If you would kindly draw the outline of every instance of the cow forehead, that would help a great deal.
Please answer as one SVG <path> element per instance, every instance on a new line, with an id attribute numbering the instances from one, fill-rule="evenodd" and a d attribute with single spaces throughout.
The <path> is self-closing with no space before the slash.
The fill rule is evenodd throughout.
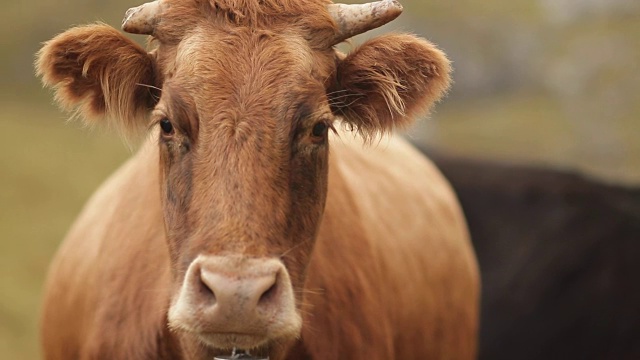
<path id="1" fill-rule="evenodd" d="M 221 77 L 225 75 L 231 79 L 241 81 L 244 75 L 275 75 L 274 72 L 285 71 L 296 75 L 311 74 L 314 67 L 314 59 L 313 52 L 306 40 L 294 33 L 277 33 L 263 29 L 238 28 L 233 31 L 221 31 L 213 27 L 205 26 L 194 31 L 191 35 L 186 37 L 178 44 L 175 61 L 176 71 L 192 77 L 200 78 L 207 77 Z M 283 76 L 277 76 L 272 81 L 278 81 Z"/>
<path id="2" fill-rule="evenodd" d="M 291 117 L 297 108 L 303 105 L 316 111 L 323 105 L 324 93 L 324 83 L 323 74 L 328 74 L 331 70 L 326 66 L 332 62 L 318 57 L 303 38 L 291 33 L 276 34 L 267 30 L 259 30 L 246 28 L 227 33 L 204 27 L 184 38 L 177 47 L 170 82 L 185 90 L 191 96 L 200 116 L 206 118 L 232 113 L 246 120 L 268 121 Z"/>

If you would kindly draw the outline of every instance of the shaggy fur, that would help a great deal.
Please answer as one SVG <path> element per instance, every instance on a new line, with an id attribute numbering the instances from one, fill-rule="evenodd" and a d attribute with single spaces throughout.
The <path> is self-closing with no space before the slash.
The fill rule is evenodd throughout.
<path id="1" fill-rule="evenodd" d="M 329 47 L 328 40 L 332 38 L 336 31 L 336 26 L 326 10 L 329 0 L 181 0 L 162 0 L 166 2 L 165 10 L 154 34 L 160 40 L 166 43 L 178 43 L 184 35 L 203 23 L 212 23 L 224 28 L 228 25 L 235 26 L 244 26 L 256 29 L 267 29 L 277 32 L 297 33 L 302 34 L 312 47 L 319 49 Z"/>
<path id="2" fill-rule="evenodd" d="M 142 130 L 150 111 L 157 101 L 158 92 L 155 88 L 156 82 L 155 65 L 151 55 L 135 43 L 110 26 L 103 24 L 97 24 L 73 28 L 45 43 L 42 49 L 37 54 L 36 71 L 46 86 L 53 87 L 56 91 L 56 100 L 62 109 L 75 112 L 90 125 L 101 122 L 106 116 L 112 124 L 124 134 L 136 133 Z"/>
<path id="3" fill-rule="evenodd" d="M 332 109 L 354 127 L 366 138 L 370 138 L 381 132 L 390 132 L 398 127 L 404 127 L 412 123 L 416 116 L 425 112 L 446 93 L 450 83 L 451 66 L 445 55 L 432 44 L 422 39 L 406 34 L 396 34 L 383 36 L 369 40 L 340 62 L 337 67 L 336 82 L 330 90 L 332 97 Z"/>

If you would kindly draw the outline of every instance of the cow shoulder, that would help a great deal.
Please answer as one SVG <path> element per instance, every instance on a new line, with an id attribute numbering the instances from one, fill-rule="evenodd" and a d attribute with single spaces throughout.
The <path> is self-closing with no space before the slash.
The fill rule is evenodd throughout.
<path id="1" fill-rule="evenodd" d="M 318 358 L 337 356 L 341 353 L 359 354 L 364 358 L 415 357 L 417 351 L 429 351 L 421 356 L 428 358 L 457 353 L 468 357 L 476 352 L 475 338 L 478 321 L 475 314 L 478 306 L 479 288 L 478 270 L 462 213 L 451 187 L 433 164 L 403 140 L 395 137 L 382 139 L 377 145 L 365 146 L 350 133 L 342 133 L 332 140 L 332 147 L 328 197 L 324 218 L 309 271 L 308 301 L 314 308 L 314 315 L 302 338 L 309 339 L 307 347 Z M 366 342 L 371 337 L 388 340 L 372 345 Z M 340 314 L 354 314 L 347 320 Z M 429 341 L 431 346 L 416 346 Z M 413 286 L 412 283 L 429 284 L 425 286 Z M 322 328 L 323 334 L 313 331 Z"/>
<path id="2" fill-rule="evenodd" d="M 169 281 L 169 269 L 158 194 L 157 163 L 157 149 L 147 144 L 104 183 L 87 203 L 62 244 L 52 263 L 48 276 L 44 301 L 45 307 L 42 332 L 46 354 L 58 354 L 58 358 L 93 358 L 98 353 L 102 356 L 116 350 L 127 352 L 114 354 L 112 358 L 140 358 L 157 351 L 158 340 L 164 330 L 164 309 L 167 297 L 161 284 Z M 66 353 L 73 348 L 80 349 L 78 354 Z M 72 319 L 62 315 L 71 313 L 78 315 Z M 68 343 L 75 343 L 78 347 L 69 347 Z M 157 296 L 147 296 L 151 291 Z"/>

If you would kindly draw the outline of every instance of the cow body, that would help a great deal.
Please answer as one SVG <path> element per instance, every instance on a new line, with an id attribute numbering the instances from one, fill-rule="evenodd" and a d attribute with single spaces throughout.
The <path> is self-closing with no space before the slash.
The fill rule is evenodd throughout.
<path id="1" fill-rule="evenodd" d="M 402 140 L 395 139 L 372 148 L 363 149 L 346 140 L 351 135 L 343 134 L 342 139 L 335 139 L 329 173 L 329 193 L 322 225 L 309 267 L 305 290 L 305 324 L 300 342 L 288 358 L 339 359 L 474 359 L 478 293 L 477 269 L 463 219 L 453 193 L 436 168 Z M 112 177 L 91 199 L 68 235 L 52 266 L 46 292 L 43 329 L 47 359 L 92 358 L 128 359 L 161 358 L 190 358 L 166 327 L 170 275 L 159 198 L 157 151 L 148 144 Z"/>
<path id="2" fill-rule="evenodd" d="M 54 88 L 61 107 L 79 112 L 87 122 L 111 122 L 127 135 L 150 130 L 153 138 L 93 198 L 72 230 L 53 265 L 45 297 L 43 332 L 46 359 L 140 359 L 149 358 L 206 359 L 231 353 L 234 348 L 270 358 L 355 359 L 473 359 L 475 352 L 478 292 L 477 270 L 461 213 L 450 189 L 432 165 L 399 139 L 384 140 L 383 135 L 412 122 L 414 115 L 429 109 L 448 89 L 451 67 L 445 55 L 431 43 L 411 35 L 395 34 L 372 39 L 347 55 L 337 52 L 333 45 L 398 17 L 402 7 L 394 0 L 358 5 L 333 4 L 326 0 L 157 0 L 126 11 L 123 30 L 153 36 L 152 49 L 146 50 L 104 23 L 72 28 L 43 45 L 36 66 L 45 84 Z"/>

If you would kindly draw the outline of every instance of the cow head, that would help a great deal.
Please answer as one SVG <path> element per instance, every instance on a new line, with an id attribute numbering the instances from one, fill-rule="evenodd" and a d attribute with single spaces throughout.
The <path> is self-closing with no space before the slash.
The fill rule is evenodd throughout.
<path id="1" fill-rule="evenodd" d="M 196 341 L 204 349 L 252 348 L 283 349 L 300 335 L 305 273 L 321 221 L 327 193 L 329 134 L 338 120 L 367 139 L 408 123 L 415 113 L 426 110 L 447 90 L 450 67 L 444 55 L 430 43 L 407 34 L 386 35 L 370 40 L 346 56 L 335 51 L 333 45 L 396 18 L 402 9 L 394 0 L 362 5 L 337 5 L 324 0 L 160 0 L 128 10 L 123 26 L 126 31 L 152 35 L 149 53 L 114 29 L 102 24 L 73 28 L 47 42 L 39 54 L 37 69 L 45 84 L 55 88 L 57 100 L 64 109 L 76 110 L 88 123 L 107 121 L 126 134 L 149 130 L 157 140 L 159 150 L 161 195 L 173 280 L 167 323 L 185 342 Z"/>

